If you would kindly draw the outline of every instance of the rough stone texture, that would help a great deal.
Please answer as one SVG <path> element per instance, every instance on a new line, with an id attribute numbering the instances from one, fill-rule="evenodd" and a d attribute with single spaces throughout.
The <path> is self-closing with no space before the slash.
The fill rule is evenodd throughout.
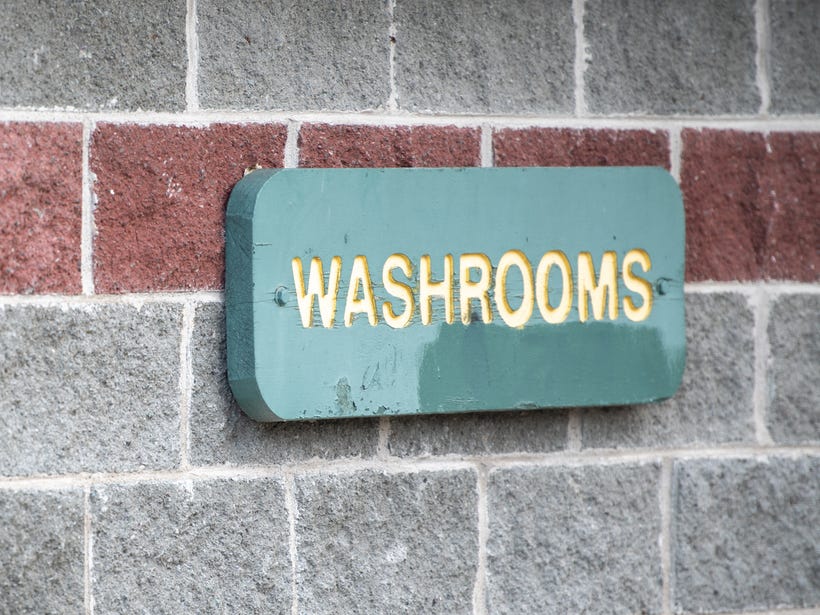
<path id="1" fill-rule="evenodd" d="M 725 280 L 788 279 L 809 282 L 820 280 L 820 226 L 816 223 L 820 212 L 820 133 L 771 133 L 767 135 L 734 131 L 685 129 L 682 134 L 683 143 L 681 181 L 686 210 L 687 280 Z"/>
<path id="2" fill-rule="evenodd" d="M 572 5 L 570 0 L 555 2 L 475 2 L 471 0 L 440 2 L 433 0 L 404 0 L 396 3 L 394 14 L 396 27 L 395 74 L 398 104 L 401 108 L 418 111 L 517 113 L 567 113 L 574 109 L 574 65 L 575 47 Z"/>
<path id="3" fill-rule="evenodd" d="M 12 306 L 0 307 L 0 443 L 0 475 L 50 474 L 171 468 L 177 464 L 179 453 L 179 351 L 180 307 L 152 303 L 139 308 L 123 305 L 90 305 L 68 307 Z"/>
<path id="4" fill-rule="evenodd" d="M 771 304 L 768 331 L 770 345 L 769 382 L 770 391 L 767 419 L 769 433 L 776 442 L 793 443 L 820 442 L 820 388 L 818 384 L 818 369 L 820 365 L 820 295 L 784 295 Z"/>
<path id="5" fill-rule="evenodd" d="M 658 540 L 661 528 L 658 489 L 659 467 L 654 465 L 565 468 L 556 467 L 524 468 L 491 471 L 488 484 L 489 530 L 487 572 L 488 613 L 658 613 L 661 605 L 661 564 Z"/>
<path id="6" fill-rule="evenodd" d="M 476 474 L 470 471 L 421 472 L 408 474 L 384 474 L 369 471 L 351 475 L 307 476 L 296 480 L 297 516 L 297 587 L 300 610 L 307 613 L 472 613 L 472 597 L 477 564 L 478 547 Z"/>
<path id="7" fill-rule="evenodd" d="M 520 452 L 535 453 L 551 452 L 565 448 L 567 437 L 568 410 L 543 410 L 433 416 L 401 417 L 391 417 L 388 447 L 391 454 L 401 456 L 474 455 L 516 453 Z"/>
<path id="8" fill-rule="evenodd" d="M 0 106 L 69 107 L 84 109 L 147 110 L 181 110 L 185 108 L 185 85 L 187 61 L 185 30 L 186 0 L 153 0 L 136 3 L 129 0 L 92 0 L 85 2 L 5 2 L 0 13 L 0 29 L 4 33 L 0 40 Z"/>
<path id="9" fill-rule="evenodd" d="M 820 457 L 809 457 L 800 459 L 738 460 L 707 460 L 676 463 L 673 478 L 673 606 L 676 612 L 762 611 L 780 607 L 820 607 Z"/>
<path id="10" fill-rule="evenodd" d="M 360 110 L 384 107 L 389 95 L 389 3 L 376 0 L 344 0 L 340 2 L 308 2 L 241 0 L 226 3 L 219 0 L 199 0 L 197 5 L 200 56 L 199 93 L 202 106 L 212 108 Z"/>
<path id="11" fill-rule="evenodd" d="M 817 69 L 820 64 L 820 4 L 815 0 L 777 0 L 769 4 L 771 40 L 770 61 L 771 95 L 771 110 L 777 113 L 797 113 L 816 114 L 820 113 L 820 74 Z"/>
<path id="12" fill-rule="evenodd" d="M 371 457 L 375 455 L 378 441 L 378 419 L 369 419 L 260 423 L 248 418 L 239 408 L 232 396 L 227 380 L 224 308 L 219 304 L 204 304 L 197 308 L 191 347 L 193 374 L 193 385 L 190 418 L 190 456 L 192 463 L 201 465 L 222 464 L 262 464 L 300 461 L 314 458 L 329 459 L 344 457 Z"/>
<path id="13" fill-rule="evenodd" d="M 82 128 L 80 124 L 4 123 L 0 125 L 0 293 L 76 293 L 81 290 L 80 261 L 82 160 Z"/>
<path id="14" fill-rule="evenodd" d="M 699 0 L 687 2 L 649 2 L 645 0 L 588 0 L 585 5 L 584 27 L 589 59 L 585 75 L 587 108 L 597 113 L 709 114 L 757 113 L 760 102 L 756 82 L 756 39 L 754 9 L 755 0 L 729 0 L 722 2 Z"/>
<path id="15" fill-rule="evenodd" d="M 661 131 L 638 130 L 536 128 L 504 129 L 493 132 L 494 165 L 499 166 L 662 166 L 668 169 L 670 162 L 668 133 Z"/>
<path id="16" fill-rule="evenodd" d="M 308 124 L 301 127 L 299 141 L 300 166 L 307 167 L 423 167 L 476 166 L 480 165 L 480 133 L 478 129 L 447 126 L 403 126 L 393 127 L 379 126 Z"/>
<path id="17" fill-rule="evenodd" d="M 83 553 L 83 495 L 81 490 L 52 492 L 44 491 L 14 491 L 0 490 L 0 582 L 0 614 L 81 613 L 84 607 Z"/>
<path id="18" fill-rule="evenodd" d="M 222 288 L 224 274 L 224 223 L 226 202 L 232 188 L 249 166 L 282 167 L 286 128 L 282 125 L 249 124 L 245 125 L 216 124 L 206 128 L 100 124 L 93 134 L 90 156 L 91 169 L 96 175 L 95 191 L 97 198 L 95 217 L 97 232 L 94 244 L 95 287 L 98 292 L 119 292 Z"/>
<path id="19" fill-rule="evenodd" d="M 288 515 L 285 508 L 283 488 L 279 480 L 258 479 L 254 480 L 225 480 L 96 487 L 91 497 L 94 565 L 92 575 L 95 613 L 291 613 L 291 565 L 289 551 Z"/>
<path id="20" fill-rule="evenodd" d="M 752 395 L 754 384 L 754 317 L 745 296 L 729 294 L 687 294 L 686 301 L 687 360 L 681 387 L 672 399 L 659 403 L 603 409 L 588 409 L 583 411 L 582 430 L 583 446 L 593 448 L 650 447 L 717 444 L 733 442 L 754 442 L 753 407 Z"/>

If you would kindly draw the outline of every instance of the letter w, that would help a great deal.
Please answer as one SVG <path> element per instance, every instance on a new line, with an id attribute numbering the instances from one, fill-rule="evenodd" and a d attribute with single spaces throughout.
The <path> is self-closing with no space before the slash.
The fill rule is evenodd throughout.
<path id="1" fill-rule="evenodd" d="M 318 300 L 322 323 L 325 328 L 333 328 L 336 309 L 337 297 L 341 271 L 341 257 L 335 255 L 331 260 L 327 294 L 324 289 L 324 273 L 321 259 L 317 257 L 311 259 L 307 292 L 305 290 L 302 261 L 298 257 L 292 259 L 292 268 L 299 310 L 303 327 L 310 329 L 313 325 L 313 310 L 314 296 Z"/>

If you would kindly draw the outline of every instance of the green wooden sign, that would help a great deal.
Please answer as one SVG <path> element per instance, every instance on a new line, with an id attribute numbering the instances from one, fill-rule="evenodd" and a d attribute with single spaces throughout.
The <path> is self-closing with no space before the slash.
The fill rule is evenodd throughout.
<path id="1" fill-rule="evenodd" d="M 615 168 L 323 169 L 258 170 L 238 182 L 228 204 L 226 236 L 226 296 L 229 380 L 236 399 L 247 414 L 262 421 L 382 415 L 624 404 L 653 401 L 671 396 L 679 386 L 685 361 L 684 302 L 684 213 L 678 185 L 664 169 L 645 167 Z"/>

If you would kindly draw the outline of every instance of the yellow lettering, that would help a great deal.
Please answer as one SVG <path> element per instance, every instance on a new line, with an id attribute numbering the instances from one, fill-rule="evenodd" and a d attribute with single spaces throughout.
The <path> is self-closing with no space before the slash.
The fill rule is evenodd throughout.
<path id="1" fill-rule="evenodd" d="M 342 262 L 340 256 L 334 256 L 331 262 L 327 294 L 324 290 L 324 278 L 322 262 L 317 256 L 311 259 L 307 291 L 305 291 L 303 275 L 303 268 L 301 259 L 297 257 L 292 259 L 292 269 L 298 305 L 303 326 L 310 329 L 313 325 L 313 305 L 314 297 L 317 298 L 323 326 L 327 328 L 333 328 Z"/>
<path id="2" fill-rule="evenodd" d="M 392 275 L 392 269 L 399 269 L 409 278 L 412 274 L 412 264 L 409 258 L 403 254 L 392 254 L 386 260 L 383 267 L 383 285 L 388 293 L 404 301 L 406 305 L 405 309 L 399 316 L 394 312 L 392 303 L 385 300 L 381 308 L 386 323 L 393 328 L 403 328 L 408 326 L 411 322 L 415 306 L 411 287 L 394 279 Z"/>
<path id="3" fill-rule="evenodd" d="M 578 304 L 579 320 L 584 323 L 589 317 L 587 295 L 590 296 L 594 320 L 603 320 L 608 297 L 608 315 L 611 320 L 616 320 L 618 315 L 617 276 L 617 257 L 615 251 L 608 251 L 603 254 L 601 263 L 600 272 L 596 283 L 596 278 L 591 253 L 582 251 L 578 256 Z"/>
<path id="4" fill-rule="evenodd" d="M 638 263 L 646 274 L 651 268 L 651 261 L 648 253 L 641 249 L 634 249 L 627 252 L 622 262 L 624 284 L 627 289 L 638 294 L 642 299 L 642 304 L 637 309 L 631 296 L 624 296 L 623 307 L 624 313 L 630 320 L 638 322 L 646 319 L 650 315 L 653 304 L 653 290 L 650 282 L 632 273 L 632 265 Z"/>
<path id="5" fill-rule="evenodd" d="M 371 326 L 377 326 L 377 320 L 376 307 L 366 256 L 358 255 L 354 259 L 349 285 L 344 313 L 344 325 L 349 328 L 352 324 L 354 314 L 361 313 L 366 313 Z M 358 288 L 361 283 L 363 299 L 358 299 Z"/>
<path id="6" fill-rule="evenodd" d="M 505 323 L 511 327 L 523 327 L 530 317 L 533 310 L 533 298 L 534 292 L 531 266 L 525 255 L 520 250 L 512 250 L 504 253 L 499 261 L 496 274 L 495 291 L 495 300 L 498 311 Z M 514 310 L 510 307 L 507 298 L 507 277 L 509 270 L 513 266 L 518 267 L 521 272 L 523 283 L 523 292 L 522 301 L 518 309 Z"/>
<path id="7" fill-rule="evenodd" d="M 497 312 L 508 327 L 521 328 L 528 322 L 536 304 L 544 322 L 559 325 L 568 319 L 576 296 L 579 321 L 617 319 L 621 308 L 628 319 L 635 322 L 647 320 L 653 308 L 653 285 L 647 278 L 652 265 L 648 252 L 637 248 L 626 252 L 619 271 L 617 252 L 604 251 L 597 274 L 591 252 L 578 252 L 575 275 L 566 254 L 558 249 L 544 252 L 533 277 L 532 264 L 521 250 L 509 250 L 501 256 L 495 272 L 488 256 L 483 253 L 464 253 L 459 256 L 459 312 L 462 323 L 468 326 L 473 318 L 474 301 L 478 302 L 482 322 L 491 323 L 493 319 L 492 295 Z M 434 281 L 430 254 L 422 255 L 419 262 L 417 290 L 413 283 L 414 265 L 406 254 L 395 253 L 387 256 L 382 269 L 382 281 L 387 297 L 378 309 L 366 256 L 358 255 L 353 259 L 343 317 L 345 327 L 351 327 L 356 314 L 365 313 L 371 326 L 377 326 L 380 315 L 389 326 L 396 329 L 408 327 L 412 322 L 418 303 L 422 325 L 433 323 L 433 298 L 444 299 L 444 323 L 451 324 L 455 321 L 454 257 L 451 253 L 443 256 L 443 279 Z M 334 327 L 343 258 L 335 255 L 330 262 L 327 282 L 321 257 L 312 257 L 306 281 L 302 259 L 297 257 L 291 260 L 296 298 L 303 328 L 313 328 L 315 302 L 324 328 Z M 511 294 L 508 277 L 512 268 L 520 270 L 522 281 L 520 294 L 516 283 Z M 560 301 L 552 303 L 559 295 L 557 287 L 550 288 L 551 275 L 555 283 L 554 267 L 558 269 L 561 278 Z M 619 274 L 626 290 L 619 303 Z M 513 304 L 519 296 L 522 302 L 514 310 L 510 303 L 511 296 Z"/>
<path id="8" fill-rule="evenodd" d="M 571 311 L 573 296 L 573 283 L 571 266 L 565 254 L 561 251 L 549 251 L 544 254 L 538 265 L 535 282 L 535 292 L 537 305 L 544 320 L 551 324 L 558 324 L 565 321 Z M 562 281 L 562 291 L 561 300 L 557 307 L 551 307 L 549 300 L 549 279 L 550 271 L 553 266 L 557 266 L 561 273 Z"/>
<path id="9" fill-rule="evenodd" d="M 444 280 L 439 282 L 433 282 L 431 278 L 431 264 L 429 255 L 423 255 L 420 260 L 419 275 L 419 297 L 421 320 L 423 325 L 429 325 L 432 321 L 432 297 L 436 296 L 444 299 L 445 307 L 445 320 L 447 324 L 452 324 L 454 319 L 453 274 L 453 257 L 450 253 L 444 256 Z"/>
<path id="10" fill-rule="evenodd" d="M 459 294 L 461 318 L 463 324 L 468 325 L 471 321 L 471 301 L 476 298 L 480 303 L 482 319 L 484 323 L 490 323 L 492 319 L 489 291 L 492 279 L 492 264 L 490 260 L 485 254 L 477 253 L 473 254 L 462 254 L 460 258 L 459 275 L 460 290 Z M 479 279 L 475 282 L 471 281 L 470 273 L 471 269 L 479 269 Z"/>

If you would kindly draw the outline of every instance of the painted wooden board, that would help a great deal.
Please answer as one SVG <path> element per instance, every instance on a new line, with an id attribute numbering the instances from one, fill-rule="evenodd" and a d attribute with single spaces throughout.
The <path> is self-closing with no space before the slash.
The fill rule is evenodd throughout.
<path id="1" fill-rule="evenodd" d="M 613 168 L 323 169 L 257 170 L 238 182 L 229 200 L 226 228 L 226 307 L 229 381 L 236 399 L 247 414 L 260 421 L 554 407 L 618 405 L 660 400 L 675 394 L 685 363 L 684 296 L 684 214 L 679 187 L 664 169 L 648 167 Z"/>

